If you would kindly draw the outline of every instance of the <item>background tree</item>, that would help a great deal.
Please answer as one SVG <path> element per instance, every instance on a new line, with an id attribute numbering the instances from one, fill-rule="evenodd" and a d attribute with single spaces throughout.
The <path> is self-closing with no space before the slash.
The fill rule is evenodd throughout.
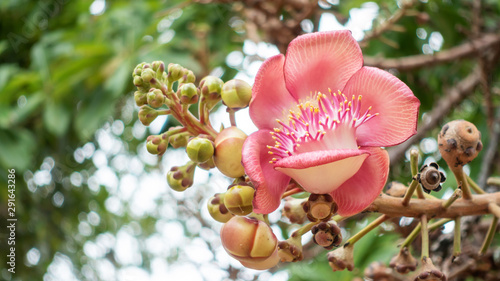
<path id="1" fill-rule="evenodd" d="M 179 268 L 194 268 L 191 278 L 251 279 L 256 276 L 269 277 L 269 273 L 260 273 L 243 269 L 223 256 L 217 234 L 219 226 L 207 219 L 204 200 L 227 186 L 227 180 L 218 173 L 201 174 L 193 188 L 184 195 L 175 194 L 166 187 L 164 175 L 171 165 L 182 163 L 183 152 L 172 150 L 159 161 L 145 153 L 145 137 L 150 133 L 137 121 L 137 108 L 133 105 L 131 72 L 137 63 L 159 59 L 180 64 L 194 71 L 199 79 L 209 74 L 221 76 L 224 81 L 238 76 L 252 81 L 256 66 L 271 53 L 285 50 L 289 42 L 298 35 L 309 32 L 348 27 L 363 47 L 365 64 L 389 70 L 409 85 L 421 102 L 418 134 L 402 145 L 389 149 L 392 166 L 390 180 L 409 181 L 408 149 L 413 145 L 419 146 L 424 164 L 435 160 L 445 168 L 437 149 L 436 137 L 442 124 L 454 119 L 466 119 L 476 124 L 483 136 L 484 151 L 468 167 L 471 176 L 486 190 L 495 191 L 499 188 L 486 183 L 489 176 L 499 176 L 499 153 L 500 115 L 499 106 L 500 7 L 496 1 L 318 1 L 296 0 L 268 1 L 81 1 L 48 1 L 3 1 L 0 5 L 0 175 L 0 215 L 7 218 L 7 169 L 16 168 L 16 274 L 12 275 L 2 268 L 2 279 L 27 280 L 44 276 L 44 280 L 63 280 L 62 276 L 83 280 L 126 280 L 127 276 L 162 278 L 174 276 Z M 450 279 L 465 280 L 467 275 L 495 281 L 500 265 L 498 258 L 498 234 L 489 252 L 480 261 L 474 256 L 490 223 L 490 217 L 472 217 L 462 221 L 465 260 L 456 267 L 443 259 L 443 270 L 448 270 Z M 355 266 L 374 270 L 373 261 L 387 262 L 397 250 L 393 244 L 397 232 L 407 235 L 417 223 L 403 220 L 386 223 L 383 237 L 370 236 L 358 242 Z M 333 277 L 345 280 L 363 276 L 362 271 L 333 273 L 316 247 L 310 244 L 304 257 L 311 261 L 280 268 L 275 277 L 288 276 L 293 280 L 323 280 Z M 438 230 L 431 235 L 436 255 L 448 258 L 453 236 Z M 346 229 L 351 230 L 372 219 L 364 214 L 343 223 Z M 0 263 L 5 264 L 7 231 L 2 223 Z M 172 125 L 172 120 L 163 120 L 151 128 L 158 131 Z M 449 192 L 454 180 L 448 180 L 437 197 Z M 203 249 L 204 254 L 192 254 L 193 248 Z M 289 230 L 282 226 L 281 232 L 285 238 Z"/>

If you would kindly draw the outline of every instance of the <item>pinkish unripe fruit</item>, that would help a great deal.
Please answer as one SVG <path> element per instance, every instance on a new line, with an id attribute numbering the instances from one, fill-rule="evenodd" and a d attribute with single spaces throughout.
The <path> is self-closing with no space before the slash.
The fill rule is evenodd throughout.
<path id="1" fill-rule="evenodd" d="M 254 197 L 255 190 L 253 187 L 246 185 L 234 185 L 228 189 L 225 194 L 224 199 L 224 204 L 228 210 L 232 213 L 236 215 L 243 216 L 250 214 L 253 210 L 252 202 Z"/>
<path id="2" fill-rule="evenodd" d="M 265 222 L 253 218 L 237 216 L 233 216 L 221 229 L 221 240 L 224 248 L 228 254 L 239 261 L 244 265 L 251 268 L 263 269 L 270 268 L 276 265 L 279 260 L 277 253 L 277 239 L 272 230 Z"/>
<path id="3" fill-rule="evenodd" d="M 245 174 L 244 168 L 241 162 L 241 156 L 243 144 L 247 136 L 243 131 L 234 126 L 232 126 L 221 131 L 215 139 L 215 152 L 214 159 L 216 167 L 225 175 L 233 178 L 237 178 Z"/>
<path id="4" fill-rule="evenodd" d="M 186 147 L 186 151 L 188 156 L 193 162 L 198 163 L 203 163 L 211 159 L 214 154 L 214 147 L 213 142 L 207 139 L 199 137 L 195 137 L 189 141 Z"/>
<path id="5" fill-rule="evenodd" d="M 227 107 L 234 109 L 246 108 L 249 104 L 252 96 L 252 89 L 250 85 L 246 82 L 242 80 L 238 79 L 234 79 L 226 82 L 223 86 L 221 92 L 221 96 L 224 103 Z"/>

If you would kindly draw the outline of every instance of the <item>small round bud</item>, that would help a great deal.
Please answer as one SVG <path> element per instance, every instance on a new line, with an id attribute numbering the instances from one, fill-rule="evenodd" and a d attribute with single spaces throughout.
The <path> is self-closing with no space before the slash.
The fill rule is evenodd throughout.
<path id="1" fill-rule="evenodd" d="M 278 254 L 280 258 L 281 262 L 294 262 L 301 261 L 303 258 L 303 247 L 301 241 L 301 237 L 297 235 L 295 238 L 292 234 L 292 237 L 291 237 L 285 241 L 280 241 L 278 244 Z"/>
<path id="2" fill-rule="evenodd" d="M 207 161 L 202 163 L 198 163 L 198 167 L 202 168 L 203 169 L 208 171 L 209 170 L 216 167 L 215 164 L 213 157 L 212 157 Z"/>
<path id="3" fill-rule="evenodd" d="M 411 271 L 415 271 L 417 267 L 418 263 L 416 259 L 412 256 L 407 247 L 403 247 L 397 255 L 391 259 L 389 266 L 398 272 L 398 273 L 405 274 L 409 273 Z"/>
<path id="4" fill-rule="evenodd" d="M 137 106 L 141 106 L 147 104 L 147 94 L 143 92 L 139 91 L 135 91 L 134 94 L 134 98 Z"/>
<path id="5" fill-rule="evenodd" d="M 349 245 L 335 249 L 327 254 L 327 258 L 330 266 L 334 272 L 337 271 L 342 271 L 346 269 L 351 272 L 354 268 L 353 249 L 353 245 Z"/>
<path id="6" fill-rule="evenodd" d="M 143 69 L 141 75 L 142 80 L 147 83 L 150 83 L 153 78 L 155 78 L 155 76 L 156 74 L 154 70 L 150 68 L 145 68 L 147 69 Z"/>
<path id="7" fill-rule="evenodd" d="M 179 79 L 179 83 L 183 84 L 186 83 L 194 83 L 196 81 L 196 77 L 192 71 L 190 70 L 186 70 L 184 73 L 184 74 L 180 80 Z"/>
<path id="8" fill-rule="evenodd" d="M 221 131 L 215 139 L 215 152 L 214 159 L 216 167 L 225 175 L 233 178 L 237 178 L 245 174 L 244 168 L 241 162 L 241 156 L 243 144 L 247 136 L 243 131 L 234 126 L 232 126 Z"/>
<path id="9" fill-rule="evenodd" d="M 148 126 L 149 126 L 151 122 L 155 120 L 158 115 L 158 111 L 146 105 L 144 105 L 140 107 L 138 115 L 139 119 L 143 125 Z"/>
<path id="10" fill-rule="evenodd" d="M 265 269 L 273 267 L 280 261 L 277 252 L 277 240 L 271 228 L 264 222 L 254 218 L 234 216 L 222 227 L 220 232 L 222 245 L 228 254 L 239 261 L 245 266 L 256 269 Z"/>
<path id="11" fill-rule="evenodd" d="M 137 87 L 143 86 L 144 84 L 143 80 L 142 80 L 141 76 L 135 76 L 133 79 L 133 84 Z"/>
<path id="12" fill-rule="evenodd" d="M 470 162 L 476 157 L 483 147 L 481 140 L 481 134 L 477 129 L 475 125 L 465 120 L 454 120 L 444 125 L 438 136 L 439 149 L 442 156 L 452 170 L 461 167 Z"/>
<path id="13" fill-rule="evenodd" d="M 334 247 L 338 247 L 342 241 L 342 237 L 340 229 L 333 221 L 329 222 L 322 222 L 312 227 L 311 231 L 313 235 L 313 241 L 320 246 L 324 247 L 325 249 L 330 250 Z"/>
<path id="14" fill-rule="evenodd" d="M 177 133 L 179 134 L 174 134 L 169 137 L 168 141 L 172 146 L 174 148 L 186 147 L 189 139 L 189 137 L 187 134 Z M 175 130 L 180 128 L 178 126 L 176 127 L 172 127 L 171 130 Z"/>
<path id="15" fill-rule="evenodd" d="M 193 83 L 188 83 L 182 85 L 179 92 L 179 97 L 180 101 L 184 104 L 194 104 L 198 102 L 199 96 L 199 91 Z"/>
<path id="16" fill-rule="evenodd" d="M 219 222 L 224 223 L 230 220 L 234 215 L 228 211 L 224 204 L 224 193 L 217 193 L 212 197 L 208 200 L 207 207 L 209 212 L 213 219 L 214 219 Z"/>
<path id="17" fill-rule="evenodd" d="M 134 68 L 134 70 L 132 74 L 133 77 L 138 76 L 140 76 L 142 72 L 143 67 L 147 64 L 144 62 L 143 62 L 139 64 Z"/>
<path id="18" fill-rule="evenodd" d="M 408 188 L 408 187 L 401 183 L 395 181 L 388 183 L 385 193 L 390 196 L 397 197 L 404 197 Z"/>
<path id="19" fill-rule="evenodd" d="M 195 137 L 189 141 L 186 147 L 186 151 L 188 156 L 193 162 L 198 163 L 202 163 L 208 161 L 214 154 L 214 147 L 213 142 L 207 139 L 199 137 Z"/>
<path id="20" fill-rule="evenodd" d="M 166 137 L 167 137 L 166 133 L 161 135 L 154 135 L 148 136 L 146 144 L 146 147 L 149 153 L 158 155 L 162 155 L 166 150 L 168 146 L 168 143 Z"/>
<path id="21" fill-rule="evenodd" d="M 165 69 L 165 66 L 163 62 L 161 61 L 154 61 L 153 63 L 152 61 L 151 68 L 158 73 L 163 73 Z"/>
<path id="22" fill-rule="evenodd" d="M 163 105 L 165 101 L 165 97 L 162 92 L 161 90 L 152 88 L 150 92 L 148 92 L 147 96 L 147 100 L 148 104 L 155 108 L 157 108 Z"/>
<path id="23" fill-rule="evenodd" d="M 286 197 L 284 207 L 282 213 L 283 216 L 287 217 L 290 221 L 291 223 L 302 224 L 305 222 L 306 218 L 306 213 L 304 212 L 303 205 L 306 203 L 307 199 L 298 199 L 291 197 Z"/>
<path id="24" fill-rule="evenodd" d="M 213 108 L 221 99 L 221 90 L 224 83 L 223 82 L 220 78 L 213 76 L 207 76 L 201 80 L 199 85 L 201 92 L 205 99 L 207 104 L 207 107 L 209 110 Z"/>
<path id="25" fill-rule="evenodd" d="M 423 189 L 426 193 L 430 193 L 432 191 L 438 192 L 442 189 L 441 183 L 447 180 L 443 173 L 438 170 L 439 168 L 438 163 L 433 162 L 428 165 L 423 165 L 421 169 L 419 174 L 417 174 L 417 180 L 420 182 Z"/>
<path id="26" fill-rule="evenodd" d="M 242 80 L 238 79 L 234 79 L 226 82 L 223 86 L 221 92 L 221 96 L 224 103 L 227 107 L 234 109 L 246 108 L 249 104 L 252 96 L 252 89 L 250 85 L 246 82 Z"/>
<path id="27" fill-rule="evenodd" d="M 422 263 L 421 267 L 417 270 L 413 276 L 413 280 L 416 281 L 426 280 L 441 281 L 446 281 L 447 279 L 446 275 L 434 266 L 431 259 L 427 257 L 423 257 Z"/>
<path id="28" fill-rule="evenodd" d="M 332 196 L 328 194 L 311 194 L 308 199 L 308 200 L 303 206 L 303 208 L 306 213 L 307 217 L 311 222 L 315 222 L 319 220 L 328 221 L 331 217 L 337 210 L 337 204 L 333 200 Z"/>
<path id="29" fill-rule="evenodd" d="M 181 192 L 192 186 L 193 182 L 195 167 L 197 166 L 192 162 L 190 162 L 185 165 L 180 167 L 175 166 L 171 168 L 171 169 L 167 174 L 167 182 L 173 190 Z"/>
<path id="30" fill-rule="evenodd" d="M 224 204 L 229 211 L 235 215 L 244 216 L 249 214 L 253 211 L 253 207 L 252 203 L 254 196 L 255 190 L 253 187 L 246 185 L 234 185 L 229 188 L 225 194 L 224 199 Z"/>
<path id="31" fill-rule="evenodd" d="M 174 64 L 172 63 L 168 65 L 168 75 L 167 77 L 170 82 L 173 82 L 179 80 L 184 75 L 184 71 L 183 67 L 178 64 Z"/>

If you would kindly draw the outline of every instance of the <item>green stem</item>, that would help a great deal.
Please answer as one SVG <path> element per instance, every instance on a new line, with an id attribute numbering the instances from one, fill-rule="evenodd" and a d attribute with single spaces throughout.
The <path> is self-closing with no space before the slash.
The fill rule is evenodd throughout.
<path id="1" fill-rule="evenodd" d="M 419 171 L 418 170 L 418 161 L 419 153 L 417 149 L 412 149 L 410 152 L 410 159 L 411 171 L 413 179 L 416 179 Z M 425 199 L 425 196 L 421 186 L 417 183 L 416 189 L 418 198 L 423 199 Z"/>
<path id="2" fill-rule="evenodd" d="M 167 115 L 171 114 L 171 110 L 169 109 L 165 109 L 163 110 L 157 110 L 158 115 Z"/>
<path id="3" fill-rule="evenodd" d="M 403 248 L 408 246 L 413 242 L 420 232 L 421 230 L 421 224 L 419 223 L 414 229 L 407 237 L 404 242 L 399 246 Z M 430 231 L 434 230 L 448 222 L 452 220 L 450 219 L 440 219 L 440 220 L 431 224 L 429 224 L 428 228 Z"/>
<path id="4" fill-rule="evenodd" d="M 418 181 L 415 179 L 411 182 L 410 186 L 407 191 L 403 199 L 402 204 L 403 206 L 407 206 L 408 205 L 415 190 L 418 185 Z"/>
<path id="5" fill-rule="evenodd" d="M 462 194 L 462 190 L 460 189 L 456 189 L 450 198 L 442 203 L 443 208 L 447 208 L 457 200 Z"/>
<path id="6" fill-rule="evenodd" d="M 461 253 L 461 232 L 460 217 L 456 217 L 458 218 L 455 218 L 454 235 L 454 246 L 453 257 L 456 257 L 460 255 Z"/>
<path id="7" fill-rule="evenodd" d="M 492 241 L 497 227 L 498 221 L 498 217 L 494 216 L 489 228 L 486 236 L 481 248 L 479 252 L 479 255 L 481 255 L 485 254 Z"/>
<path id="8" fill-rule="evenodd" d="M 228 110 L 230 121 L 231 126 L 236 126 L 235 111 L 232 109 L 228 109 Z"/>
<path id="9" fill-rule="evenodd" d="M 467 177 L 465 173 L 464 174 L 463 169 L 461 166 L 451 170 L 453 171 L 453 172 L 456 178 L 457 183 L 461 188 L 463 192 L 463 198 L 467 200 L 473 199 L 472 198 L 472 196 L 467 179 Z"/>
<path id="10" fill-rule="evenodd" d="M 369 224 L 364 228 L 350 238 L 348 240 L 344 246 L 348 245 L 352 245 L 354 244 L 365 235 L 371 231 L 389 218 L 390 217 L 386 215 L 382 215 L 376 219 Z"/>
<path id="11" fill-rule="evenodd" d="M 291 236 L 294 237 L 298 236 L 300 237 L 312 229 L 313 226 L 319 223 L 320 222 L 311 222 L 301 227 L 295 231 L 293 232 Z"/>
<path id="12" fill-rule="evenodd" d="M 500 178 L 496 177 L 491 177 L 487 179 L 487 185 L 491 185 L 500 186 Z"/>
<path id="13" fill-rule="evenodd" d="M 478 194 L 484 194 L 487 193 L 476 184 L 468 175 L 466 175 L 467 181 L 470 187 Z"/>
<path id="14" fill-rule="evenodd" d="M 424 260 L 429 257 L 429 231 L 428 227 L 427 216 L 426 215 L 422 215 L 421 218 L 421 227 L 422 251 L 421 256 L 422 260 Z"/>
<path id="15" fill-rule="evenodd" d="M 331 219 L 337 222 L 337 223 L 349 218 L 350 216 L 345 217 L 338 215 L 336 215 L 331 218 Z"/>

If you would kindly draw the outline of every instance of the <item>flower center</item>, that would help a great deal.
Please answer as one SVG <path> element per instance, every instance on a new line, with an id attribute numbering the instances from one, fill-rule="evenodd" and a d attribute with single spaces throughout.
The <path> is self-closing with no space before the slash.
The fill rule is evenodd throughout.
<path id="1" fill-rule="evenodd" d="M 360 111 L 362 95 L 356 98 L 353 94 L 351 101 L 339 91 L 338 94 L 330 92 L 326 94 L 318 93 L 315 101 L 309 101 L 297 103 L 298 111 L 289 110 L 288 124 L 280 120 L 276 120 L 281 126 L 281 128 L 274 128 L 274 132 L 271 132 L 272 137 L 275 141 L 275 146 L 268 146 L 269 152 L 267 152 L 275 157 L 269 162 L 273 164 L 284 158 L 301 153 L 320 150 L 345 149 L 358 149 L 355 133 L 356 128 L 378 115 L 378 113 L 370 115 L 371 105 L 362 115 Z"/>

